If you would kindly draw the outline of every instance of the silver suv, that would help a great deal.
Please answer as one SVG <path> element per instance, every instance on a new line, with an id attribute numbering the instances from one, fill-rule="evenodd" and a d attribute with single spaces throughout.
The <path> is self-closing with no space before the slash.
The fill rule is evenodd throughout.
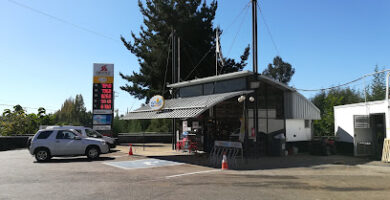
<path id="1" fill-rule="evenodd" d="M 82 126 L 47 126 L 46 129 L 73 129 L 80 133 L 80 135 L 84 137 L 97 138 L 104 140 L 108 144 L 110 148 L 114 148 L 116 147 L 116 143 L 115 139 L 110 137 L 104 136 L 98 132 L 90 128 Z"/>
<path id="2" fill-rule="evenodd" d="M 44 129 L 38 131 L 34 136 L 31 141 L 29 148 L 30 153 L 35 156 L 36 160 L 39 162 L 48 160 L 52 157 L 57 156 L 75 156 L 86 155 L 90 159 L 94 159 L 98 158 L 101 153 L 106 153 L 109 151 L 109 147 L 105 141 L 101 139 L 89 138 L 82 137 L 78 132 L 73 129 L 56 129 L 50 130 Z"/>

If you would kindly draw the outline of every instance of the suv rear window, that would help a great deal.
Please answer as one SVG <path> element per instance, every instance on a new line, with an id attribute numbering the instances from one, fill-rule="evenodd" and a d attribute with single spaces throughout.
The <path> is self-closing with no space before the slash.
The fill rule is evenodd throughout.
<path id="1" fill-rule="evenodd" d="M 53 131 L 43 131 L 41 132 L 40 132 L 37 138 L 38 139 L 46 139 L 51 135 Z"/>

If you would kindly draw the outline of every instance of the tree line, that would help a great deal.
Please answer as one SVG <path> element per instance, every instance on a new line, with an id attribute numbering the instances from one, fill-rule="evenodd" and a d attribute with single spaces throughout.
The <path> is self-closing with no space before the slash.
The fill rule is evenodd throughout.
<path id="1" fill-rule="evenodd" d="M 77 94 L 75 98 L 70 98 L 66 99 L 59 110 L 54 113 L 48 113 L 44 107 L 37 108 L 37 113 L 32 113 L 28 114 L 26 110 L 20 105 L 13 106 L 13 109 L 5 109 L 0 117 L 0 135 L 4 136 L 13 135 L 30 134 L 34 134 L 38 130 L 41 125 L 75 125 L 92 126 L 92 113 L 89 111 L 87 112 L 85 107 L 83 98 L 81 94 Z"/>
<path id="2" fill-rule="evenodd" d="M 373 79 L 371 83 L 366 86 L 362 91 L 354 89 L 350 87 L 336 88 L 326 91 L 322 91 L 316 94 L 311 100 L 321 111 L 321 120 L 314 121 L 314 134 L 321 136 L 334 136 L 334 106 L 356 103 L 367 101 L 385 100 L 385 92 L 386 88 L 385 83 L 385 73 L 378 73 L 373 75 Z M 379 72 L 379 68 L 376 65 L 375 72 Z"/>
<path id="3" fill-rule="evenodd" d="M 4 109 L 3 113 L 0 116 L 0 135 L 2 136 L 19 135 L 32 134 L 36 133 L 41 125 L 68 125 L 92 127 L 92 112 L 86 109 L 82 95 L 78 94 L 73 98 L 71 97 L 65 100 L 60 109 L 53 113 L 47 113 L 46 109 L 42 107 L 38 108 L 36 113 L 29 113 L 20 105 L 16 105 L 11 109 Z M 115 116 L 113 123 L 113 134 L 121 133 L 150 132 L 167 132 L 170 130 L 171 124 L 170 120 L 165 119 L 124 121 L 119 119 L 119 116 Z"/>

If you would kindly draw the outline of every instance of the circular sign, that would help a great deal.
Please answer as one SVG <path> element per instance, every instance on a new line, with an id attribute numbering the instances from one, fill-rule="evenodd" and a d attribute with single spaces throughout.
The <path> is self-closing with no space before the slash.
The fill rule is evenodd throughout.
<path id="1" fill-rule="evenodd" d="M 149 102 L 149 105 L 152 110 L 161 110 L 164 106 L 165 102 L 164 97 L 163 97 L 160 95 L 156 95 L 152 97 Z"/>

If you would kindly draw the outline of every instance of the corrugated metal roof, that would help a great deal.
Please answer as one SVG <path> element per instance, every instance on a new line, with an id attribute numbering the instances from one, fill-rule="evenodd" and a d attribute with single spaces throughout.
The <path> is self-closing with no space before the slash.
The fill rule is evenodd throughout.
<path id="1" fill-rule="evenodd" d="M 296 91 L 294 88 L 290 87 L 289 86 L 285 84 L 275 80 L 271 78 L 264 75 L 260 75 L 258 76 L 259 80 L 261 80 L 278 88 L 283 90 Z"/>
<path id="2" fill-rule="evenodd" d="M 254 75 L 254 73 L 250 71 L 241 71 L 237 72 L 234 72 L 226 74 L 219 75 L 202 78 L 186 81 L 181 82 L 167 85 L 167 87 L 172 88 L 179 88 L 184 87 L 201 84 L 206 83 L 232 79 Z M 275 80 L 269 77 L 262 75 L 258 75 L 259 80 L 262 80 L 279 88 L 285 90 L 295 91 L 295 89 L 285 84 Z"/>
<path id="3" fill-rule="evenodd" d="M 127 114 L 127 115 L 121 118 L 125 120 L 140 119 L 147 119 L 170 118 L 193 118 L 198 116 L 206 110 L 215 105 L 223 101 L 231 98 L 237 96 L 244 94 L 252 93 L 254 91 L 241 91 L 225 93 L 209 95 L 199 96 L 193 97 L 172 99 L 166 100 L 163 110 L 159 111 L 154 111 L 147 105 L 143 106 L 136 110 Z"/>
<path id="4" fill-rule="evenodd" d="M 195 79 L 193 80 L 185 81 L 167 85 L 167 87 L 172 88 L 177 88 L 200 84 L 205 83 L 225 80 L 232 79 L 253 75 L 254 73 L 250 71 L 238 71 L 240 72 L 235 72 L 224 74 L 218 75 L 202 78 Z"/>
<path id="5" fill-rule="evenodd" d="M 299 93 L 297 92 L 286 92 L 285 95 L 285 109 L 286 119 L 302 119 L 321 120 L 320 111 L 310 100 L 307 99 Z"/>

